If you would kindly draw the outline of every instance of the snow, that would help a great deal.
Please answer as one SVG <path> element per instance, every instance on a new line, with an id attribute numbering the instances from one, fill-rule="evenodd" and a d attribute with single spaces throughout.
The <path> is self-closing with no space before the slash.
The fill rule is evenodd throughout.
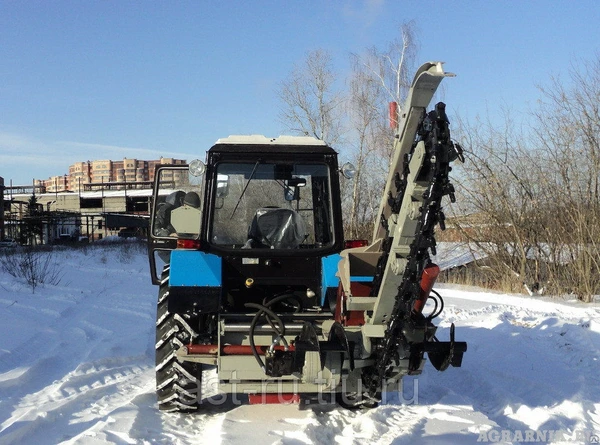
<path id="1" fill-rule="evenodd" d="M 445 270 L 463 266 L 482 259 L 487 258 L 488 254 L 479 247 L 473 243 L 470 244 L 462 242 L 439 242 L 436 247 L 437 255 L 432 257 L 433 262 L 439 266 L 441 270 Z"/>
<path id="2" fill-rule="evenodd" d="M 336 407 L 321 411 L 299 410 L 297 405 L 240 405 L 230 398 L 214 398 L 216 405 L 193 414 L 159 413 L 154 393 L 154 330 L 157 287 L 151 286 L 146 253 L 130 242 L 123 247 L 106 244 L 84 249 L 54 251 L 54 255 L 65 275 L 57 286 L 42 285 L 33 294 L 27 284 L 0 270 L 0 444 L 183 444 L 194 443 L 361 444 L 421 444 L 545 442 L 554 443 L 586 443 L 600 433 L 600 305 L 502 294 L 441 284 L 437 289 L 444 297 L 447 306 L 440 320 L 439 339 L 448 339 L 450 323 L 455 322 L 457 339 L 469 342 L 462 368 L 452 368 L 441 374 L 427 364 L 422 375 L 403 379 L 402 391 L 389 394 L 386 401 L 371 411 L 350 411 Z"/>

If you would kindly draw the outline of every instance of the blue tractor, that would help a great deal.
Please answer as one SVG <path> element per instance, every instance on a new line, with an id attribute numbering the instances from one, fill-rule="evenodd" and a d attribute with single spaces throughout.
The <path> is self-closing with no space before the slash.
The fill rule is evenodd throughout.
<path id="1" fill-rule="evenodd" d="M 425 109 L 444 74 L 440 63 L 424 64 L 416 75 L 398 130 L 394 157 L 371 242 L 344 241 L 339 176 L 352 177 L 352 165 L 339 166 L 336 150 L 312 137 L 231 136 L 220 140 L 208 151 L 204 162 L 197 160 L 185 165 L 163 165 L 156 169 L 149 243 L 150 264 L 154 283 L 159 286 L 156 331 L 156 378 L 159 409 L 170 411 L 191 411 L 207 401 L 202 378 L 211 368 L 221 393 L 242 395 L 252 402 L 338 403 L 350 407 L 374 406 L 388 388 L 396 386 L 404 375 L 421 373 L 427 355 L 437 370 L 460 365 L 467 343 L 455 341 L 453 326 L 450 341 L 437 341 L 433 320 L 441 310 L 441 298 L 430 291 L 439 270 L 430 260 L 430 252 L 435 249 L 434 225 L 443 223 L 441 197 L 454 194 L 448 176 L 450 162 L 462 156 L 459 145 L 451 142 L 443 103 L 427 114 Z M 437 304 L 428 315 L 423 307 L 429 298 Z"/>

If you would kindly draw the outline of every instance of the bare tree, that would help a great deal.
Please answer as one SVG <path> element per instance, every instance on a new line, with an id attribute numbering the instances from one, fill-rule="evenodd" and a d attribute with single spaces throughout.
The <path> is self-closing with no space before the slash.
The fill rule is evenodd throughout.
<path id="1" fill-rule="evenodd" d="M 394 129 L 389 127 L 388 102 L 399 103 L 398 112 L 405 101 L 409 88 L 417 48 L 415 34 L 415 25 L 412 21 L 403 24 L 400 29 L 400 38 L 391 42 L 387 49 L 382 51 L 374 47 L 370 48 L 360 55 L 352 55 L 353 68 L 349 83 L 348 115 L 350 118 L 348 132 L 351 136 L 348 145 L 352 152 L 352 159 L 356 169 L 351 195 L 348 221 L 346 231 L 349 236 L 354 237 L 368 238 L 379 206 L 389 168 L 392 153 Z M 399 115 L 391 117 L 397 122 Z"/>
<path id="2" fill-rule="evenodd" d="M 360 63 L 364 65 L 371 76 L 380 86 L 387 97 L 388 102 L 397 102 L 401 107 L 407 95 L 414 72 L 415 61 L 418 50 L 416 34 L 416 26 L 414 21 L 404 22 L 400 27 L 400 37 L 392 41 L 384 51 L 374 47 L 369 48 L 364 55 L 358 57 Z"/>
<path id="3" fill-rule="evenodd" d="M 493 124 L 489 121 L 478 120 L 475 124 L 467 127 L 463 125 L 459 133 L 466 149 L 466 161 L 462 174 L 453 179 L 462 198 L 452 208 L 455 216 L 454 222 L 468 239 L 488 254 L 487 283 L 508 291 L 522 291 L 524 283 L 530 285 L 540 280 L 536 275 L 538 268 L 529 260 L 537 258 L 533 253 L 540 241 L 539 232 L 541 228 L 539 201 L 539 170 L 523 141 L 524 137 L 506 111 L 503 125 Z"/>
<path id="4" fill-rule="evenodd" d="M 406 22 L 400 28 L 400 37 L 392 42 L 385 50 L 370 48 L 360 55 L 351 55 L 352 71 L 346 83 L 347 92 L 343 93 L 335 88 L 340 85 L 333 69 L 331 56 L 325 50 L 316 50 L 309 53 L 301 64 L 295 67 L 288 78 L 280 84 L 279 94 L 282 104 L 280 118 L 289 130 L 298 134 L 313 136 L 326 142 L 345 154 L 356 166 L 356 174 L 352 182 L 343 181 L 344 195 L 342 199 L 344 210 L 347 215 L 345 227 L 346 235 L 352 238 L 368 238 L 372 232 L 372 225 L 380 203 L 392 153 L 394 129 L 390 129 L 388 123 L 388 103 L 392 101 L 402 105 L 408 93 L 417 50 L 414 22 Z"/>
<path id="5" fill-rule="evenodd" d="M 546 155 L 544 159 L 548 172 L 545 177 L 554 179 L 545 183 L 548 201 L 554 203 L 554 220 L 548 235 L 553 245 L 561 245 L 559 263 L 552 271 L 551 283 L 560 290 L 573 293 L 585 301 L 589 301 L 594 294 L 600 294 L 600 53 L 588 61 L 575 61 L 570 71 L 570 82 L 566 84 L 557 78 L 552 79 L 550 86 L 540 88 L 543 95 L 539 109 L 535 114 L 534 134 Z"/>
<path id="6" fill-rule="evenodd" d="M 393 134 L 386 126 L 384 90 L 378 81 L 359 59 L 355 57 L 352 76 L 349 81 L 348 116 L 349 139 L 348 144 L 356 170 L 349 196 L 349 216 L 346 223 L 346 234 L 352 238 L 360 238 L 367 237 L 372 228 L 373 215 L 379 203 L 376 189 L 380 188 L 387 172 L 388 161 L 381 156 L 381 146 L 391 145 Z"/>
<path id="7" fill-rule="evenodd" d="M 572 294 L 584 301 L 590 301 L 593 295 L 600 293 L 600 113 L 600 57 L 592 62 L 581 63 L 571 71 L 569 89 L 558 79 L 553 79 L 549 87 L 543 87 L 539 109 L 533 113 L 533 127 L 525 133 L 511 120 L 508 112 L 502 126 L 482 122 L 463 126 L 463 144 L 468 148 L 467 163 L 457 181 L 466 206 L 454 208 L 464 216 L 455 220 L 469 240 L 476 243 L 491 255 L 490 273 L 495 284 L 514 291 L 524 284 L 538 283 L 554 294 Z M 463 218 L 469 212 L 473 215 L 469 218 Z"/>
<path id="8" fill-rule="evenodd" d="M 331 55 L 324 50 L 318 49 L 308 53 L 301 65 L 295 67 L 287 79 L 281 83 L 278 94 L 282 104 L 280 118 L 284 125 L 291 131 L 301 135 L 308 135 L 324 141 L 331 146 L 339 142 L 341 134 L 341 105 L 343 101 L 341 92 L 336 90 L 337 77 L 333 68 Z"/>

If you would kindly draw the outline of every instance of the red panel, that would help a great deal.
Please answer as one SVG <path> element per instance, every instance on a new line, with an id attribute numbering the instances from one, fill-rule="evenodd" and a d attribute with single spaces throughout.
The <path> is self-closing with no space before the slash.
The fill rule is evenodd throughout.
<path id="1" fill-rule="evenodd" d="M 416 313 L 421 313 L 432 290 L 436 280 L 440 272 L 440 268 L 436 265 L 432 263 L 425 268 L 423 272 L 420 284 L 420 289 L 419 298 L 415 302 L 413 309 Z"/>
<path id="2" fill-rule="evenodd" d="M 249 404 L 285 404 L 298 403 L 300 402 L 300 398 L 299 394 L 289 393 L 269 393 L 265 394 L 252 394 L 248 395 Z"/>
<path id="3" fill-rule="evenodd" d="M 202 246 L 199 240 L 189 239 L 181 239 L 181 238 L 177 240 L 177 248 L 182 249 L 198 249 Z"/>
<path id="4" fill-rule="evenodd" d="M 361 247 L 367 246 L 368 244 L 368 240 L 346 240 L 344 243 L 344 248 L 347 249 Z"/>
<path id="5" fill-rule="evenodd" d="M 397 102 L 390 102 L 389 105 L 389 118 L 390 128 L 395 129 L 398 127 L 398 106 Z"/>
<path id="6" fill-rule="evenodd" d="M 346 297 L 342 289 L 341 282 L 338 288 L 338 293 L 335 314 L 335 320 L 345 326 L 359 326 L 364 324 L 364 311 L 345 311 L 345 303 Z M 370 296 L 370 292 L 372 288 L 372 282 L 351 282 L 351 290 L 353 295 L 362 297 L 363 296 Z"/>
<path id="7" fill-rule="evenodd" d="M 372 289 L 372 281 L 369 282 L 351 282 L 351 292 L 353 296 L 360 297 L 369 297 Z"/>
<path id="8" fill-rule="evenodd" d="M 221 347 L 221 355 L 253 355 L 251 345 L 226 345 Z M 218 345 L 211 344 L 207 345 L 190 344 L 186 346 L 189 354 L 211 354 L 216 355 L 218 351 Z M 271 346 L 257 346 L 258 353 L 263 356 L 270 347 Z M 276 350 L 285 350 L 284 346 L 278 345 L 273 348 Z M 287 350 L 294 350 L 294 348 L 291 344 Z"/>

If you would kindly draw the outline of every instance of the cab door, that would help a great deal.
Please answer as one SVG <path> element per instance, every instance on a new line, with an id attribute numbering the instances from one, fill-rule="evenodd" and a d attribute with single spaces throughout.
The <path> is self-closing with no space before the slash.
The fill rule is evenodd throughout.
<path id="1" fill-rule="evenodd" d="M 170 262 L 171 251 L 177 248 L 178 240 L 182 238 L 189 240 L 199 240 L 201 225 L 202 200 L 204 188 L 204 174 L 193 176 L 187 163 L 182 165 L 166 165 L 158 167 L 155 172 L 149 233 L 148 238 L 150 270 L 153 284 L 159 284 L 162 273 Z M 181 233 L 182 221 L 185 226 L 186 233 Z"/>

